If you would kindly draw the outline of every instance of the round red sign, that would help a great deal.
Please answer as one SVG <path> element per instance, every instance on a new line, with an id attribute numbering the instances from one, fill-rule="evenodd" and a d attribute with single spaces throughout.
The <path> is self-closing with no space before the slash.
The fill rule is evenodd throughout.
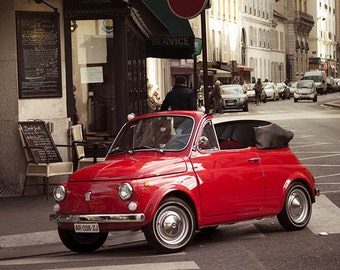
<path id="1" fill-rule="evenodd" d="M 168 0 L 168 3 L 170 8 L 175 15 L 179 17 L 184 19 L 188 19 L 193 18 L 199 15 L 207 6 L 209 0 Z"/>

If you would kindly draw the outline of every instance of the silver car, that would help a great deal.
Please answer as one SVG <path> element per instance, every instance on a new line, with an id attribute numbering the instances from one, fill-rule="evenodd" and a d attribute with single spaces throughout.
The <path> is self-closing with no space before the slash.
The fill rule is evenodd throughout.
<path id="1" fill-rule="evenodd" d="M 262 84 L 264 85 L 264 89 L 266 94 L 267 100 L 271 100 L 276 101 L 274 100 L 279 100 L 279 91 L 274 83 L 270 82 Z"/>
<path id="2" fill-rule="evenodd" d="M 243 89 L 241 85 L 233 84 L 229 85 L 223 85 L 221 86 L 222 102 L 222 106 L 223 110 L 234 109 L 240 109 L 244 111 L 248 111 L 248 98 Z"/>
<path id="3" fill-rule="evenodd" d="M 317 102 L 317 93 L 314 81 L 312 80 L 302 80 L 297 82 L 296 89 L 294 93 L 294 102 L 298 102 L 298 100 L 313 100 L 313 102 Z"/>

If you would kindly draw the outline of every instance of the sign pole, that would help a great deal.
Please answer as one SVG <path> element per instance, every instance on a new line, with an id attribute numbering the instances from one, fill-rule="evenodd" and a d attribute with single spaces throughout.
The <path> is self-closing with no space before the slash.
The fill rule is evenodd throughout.
<path id="1" fill-rule="evenodd" d="M 208 78 L 207 56 L 207 51 L 206 32 L 206 25 L 205 10 L 203 10 L 201 14 L 201 26 L 202 44 L 202 48 L 203 68 L 203 77 L 204 93 L 204 97 L 205 113 L 208 114 L 210 110 L 209 97 Z"/>

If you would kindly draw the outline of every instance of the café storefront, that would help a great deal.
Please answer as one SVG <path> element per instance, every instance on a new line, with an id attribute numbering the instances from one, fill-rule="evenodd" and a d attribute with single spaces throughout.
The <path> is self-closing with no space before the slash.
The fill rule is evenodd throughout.
<path id="1" fill-rule="evenodd" d="M 193 52 L 194 40 L 191 30 L 186 30 L 188 35 L 178 32 L 172 32 L 173 29 L 183 29 L 183 25 L 189 26 L 187 21 L 178 18 L 170 13 L 165 1 L 154 1 L 150 0 L 140 1 L 104 1 L 111 2 L 93 5 L 93 0 L 64 1 L 64 11 L 65 25 L 70 25 L 65 32 L 66 42 L 66 59 L 72 60 L 67 63 L 66 75 L 68 92 L 68 112 L 73 121 L 82 123 L 88 134 L 103 134 L 110 137 L 114 136 L 126 119 L 127 114 L 132 112 L 139 114 L 147 112 L 147 86 L 146 57 L 167 58 L 189 58 Z M 73 87 L 74 91 L 70 91 Z"/>
<path id="2" fill-rule="evenodd" d="M 0 186 L 5 186 L 20 193 L 25 175 L 26 161 L 18 133 L 18 121 L 42 120 L 49 124 L 51 134 L 58 145 L 70 143 L 68 127 L 76 122 L 82 124 L 86 135 L 112 140 L 126 120 L 127 115 L 131 112 L 140 114 L 148 111 L 147 98 L 147 57 L 170 59 L 190 58 L 194 50 L 194 37 L 188 21 L 175 17 L 166 6 L 167 0 L 48 0 L 44 1 L 38 0 L 10 0 L 2 3 L 1 15 L 7 19 L 0 32 L 3 37 L 0 67 L 1 90 L 3 94 L 0 117 L 1 134 L 2 150 L 0 154 Z M 72 158 L 67 153 L 61 152 L 62 158 L 66 160 Z M 32 188 L 28 193 L 35 193 Z"/>

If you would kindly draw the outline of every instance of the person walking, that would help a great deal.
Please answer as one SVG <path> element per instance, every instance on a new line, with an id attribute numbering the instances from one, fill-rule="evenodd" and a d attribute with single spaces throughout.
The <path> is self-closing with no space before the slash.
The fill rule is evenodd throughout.
<path id="1" fill-rule="evenodd" d="M 176 77 L 174 86 L 170 92 L 168 92 L 161 106 L 161 111 L 169 110 L 197 110 L 197 106 L 196 97 L 194 91 L 190 88 L 185 85 L 185 78 L 181 76 L 177 77 Z"/>
<path id="2" fill-rule="evenodd" d="M 216 82 L 215 80 L 214 86 L 212 91 L 213 105 L 213 113 L 222 113 L 222 103 L 221 105 L 222 100 L 220 84 L 221 84 L 219 80 L 217 80 Z"/>
<path id="3" fill-rule="evenodd" d="M 260 78 L 258 78 L 257 82 L 256 82 L 254 87 L 255 93 L 255 104 L 257 105 L 259 104 L 261 100 L 261 96 L 263 89 L 263 85 Z"/>

